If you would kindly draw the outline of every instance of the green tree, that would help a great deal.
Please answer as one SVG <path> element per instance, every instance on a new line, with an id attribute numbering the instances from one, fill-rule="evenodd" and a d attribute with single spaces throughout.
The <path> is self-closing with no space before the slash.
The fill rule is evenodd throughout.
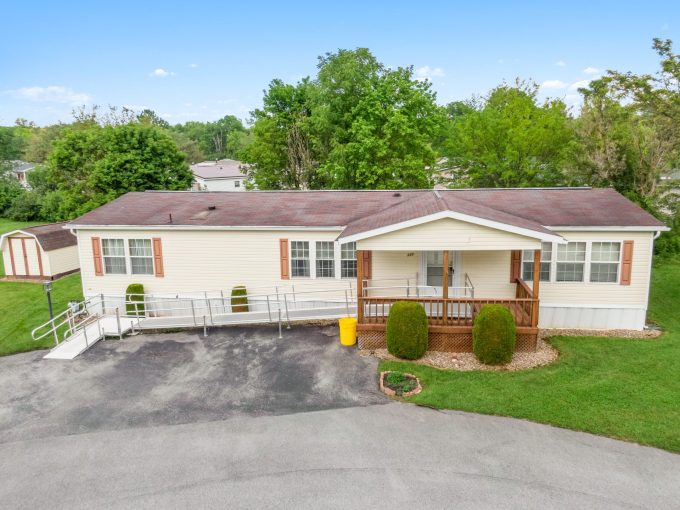
<path id="1" fill-rule="evenodd" d="M 60 139 L 56 141 L 48 163 L 48 178 L 59 198 L 58 205 L 53 212 L 53 220 L 71 219 L 128 192 L 158 189 L 177 190 L 188 189 L 193 179 L 184 156 L 170 136 L 158 128 L 132 123 L 113 126 L 91 125 L 87 128 L 68 129 Z"/>
<path id="2" fill-rule="evenodd" d="M 514 187 L 562 185 L 568 182 L 565 172 L 570 160 L 570 152 L 574 137 L 574 130 L 565 105 L 561 100 L 548 100 L 540 105 L 537 96 L 538 88 L 535 84 L 518 81 L 515 86 L 503 85 L 496 87 L 482 100 L 473 100 L 463 107 L 459 104 L 449 108 L 450 132 L 444 150 L 450 166 L 455 168 L 457 173 L 455 184 L 473 187 Z"/>
<path id="3" fill-rule="evenodd" d="M 287 84 L 280 80 L 273 80 L 264 95 L 262 108 L 253 112 L 252 142 L 244 153 L 244 160 L 250 163 L 253 181 L 262 189 L 368 188 L 426 187 L 430 185 L 429 175 L 436 161 L 435 144 L 440 134 L 444 118 L 443 110 L 437 106 L 429 83 L 415 80 L 412 68 L 387 69 L 365 48 L 343 50 L 320 57 L 316 79 L 305 78 L 295 85 Z"/>
<path id="4" fill-rule="evenodd" d="M 654 48 L 661 57 L 660 71 L 654 75 L 640 75 L 611 71 L 604 77 L 590 83 L 588 87 L 580 90 L 584 103 L 578 124 L 581 146 L 576 170 L 584 180 L 593 185 L 613 186 L 621 192 L 627 194 L 649 209 L 655 209 L 654 204 L 662 198 L 666 191 L 660 184 L 660 175 L 680 163 L 680 68 L 680 56 L 672 53 L 672 42 L 654 39 Z"/>
<path id="5" fill-rule="evenodd" d="M 399 68 L 395 70 L 382 70 L 370 79 L 370 88 L 364 92 L 347 116 L 351 121 L 347 130 L 340 133 L 341 138 L 335 141 L 325 163 L 321 164 L 320 171 L 328 175 L 328 180 L 334 188 L 357 189 L 425 188 L 430 186 L 431 181 L 428 169 L 434 169 L 437 155 L 432 145 L 444 120 L 443 110 L 435 103 L 436 97 L 429 82 L 413 80 L 413 68 Z"/>

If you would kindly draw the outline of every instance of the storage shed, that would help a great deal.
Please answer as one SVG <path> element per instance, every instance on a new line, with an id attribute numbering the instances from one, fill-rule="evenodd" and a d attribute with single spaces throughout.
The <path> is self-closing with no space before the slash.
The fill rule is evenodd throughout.
<path id="1" fill-rule="evenodd" d="M 79 270 L 79 262 L 77 246 L 77 238 L 65 226 L 65 222 L 29 227 L 9 232 L 0 237 L 0 248 L 2 252 L 6 276 L 11 279 L 19 279 L 52 280 Z"/>

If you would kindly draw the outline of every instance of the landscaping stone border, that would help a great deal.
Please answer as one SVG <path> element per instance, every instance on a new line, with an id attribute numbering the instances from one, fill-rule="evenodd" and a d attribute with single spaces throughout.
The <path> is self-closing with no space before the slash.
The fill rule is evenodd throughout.
<path id="1" fill-rule="evenodd" d="M 395 371 L 381 371 L 379 378 L 379 385 L 382 392 L 389 396 L 397 396 L 395 391 L 388 387 L 384 386 L 384 379 L 385 375 Z M 399 397 L 409 397 L 417 394 L 422 391 L 422 387 L 419 379 L 414 375 L 410 373 L 403 372 L 404 375 L 412 377 L 416 380 L 417 384 L 416 388 L 415 388 L 409 392 L 404 393 Z"/>

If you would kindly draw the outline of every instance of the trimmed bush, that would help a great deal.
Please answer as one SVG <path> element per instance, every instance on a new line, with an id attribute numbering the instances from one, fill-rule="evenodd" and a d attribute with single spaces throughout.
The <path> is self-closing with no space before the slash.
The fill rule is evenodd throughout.
<path id="1" fill-rule="evenodd" d="M 388 352 L 399 358 L 412 360 L 420 358 L 426 352 L 428 344 L 428 319 L 423 306 L 416 302 L 398 301 L 391 306 L 386 325 L 386 337 Z"/>
<path id="2" fill-rule="evenodd" d="M 497 304 L 488 304 L 483 306 L 475 319 L 472 333 L 473 337 L 473 351 L 479 361 L 485 364 L 496 365 L 505 364 L 511 361 L 515 349 L 516 339 L 516 325 L 512 314 L 505 306 Z"/>
<path id="3" fill-rule="evenodd" d="M 237 286 L 232 289 L 231 294 L 231 304 L 232 312 L 248 312 L 249 310 L 248 306 L 247 291 L 245 286 Z"/>
<path id="4" fill-rule="evenodd" d="M 133 283 L 128 286 L 126 292 L 126 314 L 129 316 L 145 316 L 144 291 L 143 284 Z"/>

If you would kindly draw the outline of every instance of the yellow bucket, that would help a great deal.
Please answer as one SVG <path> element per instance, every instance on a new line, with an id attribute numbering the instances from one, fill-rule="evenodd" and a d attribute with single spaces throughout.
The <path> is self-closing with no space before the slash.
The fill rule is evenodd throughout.
<path id="1" fill-rule="evenodd" d="M 340 341 L 342 345 L 347 346 L 351 346 L 356 344 L 356 335 L 357 319 L 352 317 L 348 317 L 339 319 Z"/>

